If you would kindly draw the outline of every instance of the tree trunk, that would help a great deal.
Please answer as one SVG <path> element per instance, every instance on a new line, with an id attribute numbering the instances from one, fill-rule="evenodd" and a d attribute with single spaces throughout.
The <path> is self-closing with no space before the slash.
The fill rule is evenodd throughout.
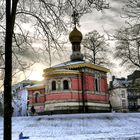
<path id="1" fill-rule="evenodd" d="M 5 69 L 4 86 L 4 140 L 11 140 L 12 138 L 12 115 L 13 111 L 12 106 L 12 97 L 11 93 L 12 77 L 12 38 L 14 27 L 15 21 L 16 11 L 18 0 L 6 0 L 6 28 L 5 45 Z"/>
<path id="2" fill-rule="evenodd" d="M 95 55 L 95 48 L 93 51 L 93 63 L 96 64 L 96 55 L 95 57 L 96 53 Z"/>
<path id="3" fill-rule="evenodd" d="M 11 140 L 11 129 L 12 129 L 11 125 L 12 121 L 11 122 L 12 113 L 11 96 L 11 90 L 12 74 L 12 37 L 11 20 L 11 14 L 10 16 L 11 10 L 11 2 L 10 0 L 6 0 L 6 29 L 5 46 L 5 69 L 4 86 L 4 140 Z"/>

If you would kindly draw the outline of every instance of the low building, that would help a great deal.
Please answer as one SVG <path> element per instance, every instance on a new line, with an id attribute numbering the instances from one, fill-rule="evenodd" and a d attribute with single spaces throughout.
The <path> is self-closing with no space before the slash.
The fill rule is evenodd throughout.
<path id="1" fill-rule="evenodd" d="M 131 75 L 128 75 L 128 81 L 129 83 L 127 91 L 128 93 L 128 105 L 129 111 L 140 111 L 140 71 L 136 70 L 138 71 L 134 71 Z"/>
<path id="2" fill-rule="evenodd" d="M 31 110 L 30 110 L 33 104 L 35 107 L 36 113 L 41 114 L 45 113 L 44 112 L 45 104 L 45 95 L 46 97 L 45 92 L 45 86 L 42 82 L 42 84 L 36 84 L 32 86 L 28 87 L 27 86 L 28 94 L 28 98 L 29 102 L 28 107 L 28 112 L 29 116 L 31 114 Z"/>
<path id="3" fill-rule="evenodd" d="M 109 98 L 111 106 L 113 111 L 120 112 L 127 112 L 128 110 L 128 100 L 127 87 L 128 83 L 126 79 L 124 78 L 115 78 L 115 76 L 113 76 L 109 86 L 110 95 Z"/>
<path id="4" fill-rule="evenodd" d="M 27 114 L 28 97 L 28 94 L 27 87 L 33 85 L 37 83 L 37 81 L 29 80 L 24 80 L 16 84 L 12 85 L 12 102 L 13 112 L 13 116 L 26 116 Z"/>

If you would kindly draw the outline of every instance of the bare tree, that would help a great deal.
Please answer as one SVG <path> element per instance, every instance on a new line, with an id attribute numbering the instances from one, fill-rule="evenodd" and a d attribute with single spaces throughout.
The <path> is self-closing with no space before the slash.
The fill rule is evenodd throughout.
<path id="1" fill-rule="evenodd" d="M 140 13 L 140 1 L 138 0 L 127 0 L 123 8 L 122 7 L 122 11 L 123 15 L 122 18 L 126 18 L 126 22 L 125 26 L 121 27 L 120 29 L 116 30 L 116 33 L 112 36 L 108 36 L 112 38 L 117 42 L 115 44 L 116 48 L 115 55 L 114 53 L 114 57 L 116 60 L 120 60 L 120 65 L 123 66 L 129 70 L 133 70 L 138 69 L 140 68 L 140 27 L 139 23 Z"/>
<path id="2" fill-rule="evenodd" d="M 0 9 L 0 20 L 4 22 L 6 18 L 6 24 L 2 22 L 0 26 L 3 33 L 5 29 L 6 36 L 5 34 L 5 47 L 4 52 L 5 58 L 4 56 L 5 67 L 4 88 L 4 140 L 11 140 L 11 117 L 12 113 L 11 98 L 11 94 L 12 72 L 12 52 L 13 40 L 11 39 L 15 38 L 15 42 L 17 43 L 15 34 L 19 32 L 15 28 L 20 27 L 19 29 L 20 33 L 21 34 L 26 38 L 22 31 L 22 27 L 20 25 L 28 23 L 32 23 L 31 24 L 30 28 L 28 28 L 29 31 L 31 27 L 35 27 L 34 28 L 36 32 L 34 33 L 31 32 L 31 36 L 34 35 L 34 38 L 36 39 L 46 38 L 47 42 L 48 41 L 48 45 L 50 45 L 49 43 L 53 41 L 53 46 L 58 47 L 57 43 L 57 36 L 59 33 L 59 31 L 63 32 L 64 28 L 64 27 L 62 18 L 67 8 L 67 4 L 68 4 L 73 7 L 73 1 L 71 0 L 60 1 L 60 0 L 55 1 L 45 0 L 36 0 L 38 1 L 28 0 L 29 1 L 24 0 L 18 1 L 20 0 L 5 0 L 7 1 L 2 0 L 0 3 L 0 7 L 3 9 Z M 79 8 L 84 10 L 81 12 L 87 11 L 88 7 L 90 6 L 90 7 L 99 9 L 106 8 L 106 5 L 105 0 L 88 0 L 84 1 L 80 0 L 78 2 L 74 0 L 75 6 L 73 9 L 77 9 L 76 5 L 80 6 L 80 3 L 82 3 L 81 8 Z M 6 6 L 6 10 L 2 8 Z M 20 47 L 19 43 L 16 47 Z M 83 6 L 83 4 L 85 5 L 87 6 Z"/>
<path id="3" fill-rule="evenodd" d="M 66 31 L 66 24 L 69 25 L 69 20 L 65 20 L 65 24 L 63 19 L 67 18 L 67 15 L 71 17 L 72 14 L 75 9 L 79 15 L 77 20 L 84 14 L 91 12 L 93 8 L 96 8 L 97 10 L 101 10 L 105 8 L 108 8 L 108 2 L 107 4 L 105 0 L 97 0 L 99 1 L 93 0 L 77 0 L 79 1 L 73 0 L 68 0 L 62 1 L 58 0 L 53 2 L 54 1 L 49 1 L 39 0 L 35 2 L 31 0 L 27 1 L 24 0 L 18 1 L 16 12 L 15 11 L 16 18 L 14 26 L 13 37 L 13 43 L 12 41 L 13 48 L 12 53 L 13 51 L 13 56 L 12 54 L 13 60 L 13 74 L 11 75 L 15 75 L 17 72 L 22 70 L 24 75 L 26 71 L 26 69 L 33 65 L 36 61 L 37 62 L 41 61 L 47 63 L 49 57 L 49 65 L 51 66 L 52 61 L 52 57 L 51 55 L 59 54 L 60 56 L 60 52 L 63 52 L 63 45 L 67 42 L 62 40 L 64 40 L 63 31 Z M 4 6 L 5 4 L 3 0 L 2 1 L 0 5 L 1 9 L 0 10 L 0 32 L 1 38 L 0 40 L 2 44 L 0 44 L 2 46 L 4 46 L 5 39 L 4 34 L 5 36 L 5 30 L 6 30 L 4 21 L 5 19 L 5 11 Z M 41 42 L 42 46 L 38 46 L 37 48 L 33 48 L 32 45 L 37 39 Z M 2 47 L 3 49 L 1 55 L 3 59 L 0 61 L 3 61 L 3 67 L 4 65 L 4 47 Z M 3 70 L 1 70 L 1 75 L 3 75 Z M 26 65 L 21 65 L 24 64 Z"/>
<path id="4" fill-rule="evenodd" d="M 116 51 L 114 57 L 120 60 L 121 60 L 121 65 L 122 65 L 128 68 L 133 69 L 140 69 L 140 25 L 133 25 L 135 26 L 128 27 L 124 27 L 118 30 L 115 36 L 115 39 L 117 39 L 116 44 Z"/>
<path id="5" fill-rule="evenodd" d="M 126 17 L 138 19 L 140 18 L 140 1 L 138 0 L 127 0 L 125 5 L 122 10 L 123 10 L 123 12 L 125 16 L 123 17 Z"/>
<path id="6" fill-rule="evenodd" d="M 12 53 L 12 81 L 16 81 L 13 79 L 16 78 L 16 74 L 20 72 L 21 73 L 25 75 L 25 79 L 26 77 L 26 71 L 29 70 L 30 66 L 34 65 L 36 63 L 34 62 L 39 62 L 39 55 L 37 50 L 31 46 L 32 40 L 31 38 L 26 35 L 26 42 L 24 36 L 20 34 L 14 34 L 13 41 L 12 39 L 13 44 Z M 4 70 L 5 72 L 4 66 L 5 61 L 4 54 L 5 56 L 5 51 L 3 45 L 4 47 L 4 36 L 0 36 L 3 37 L 3 41 L 1 38 L 0 56 L 0 80 L 3 81 L 4 77 Z M 2 83 L 1 81 L 0 86 L 3 86 L 3 82 Z"/>
<path id="7" fill-rule="evenodd" d="M 108 56 L 109 52 L 110 52 L 108 48 L 109 44 L 106 41 L 104 35 L 100 35 L 95 29 L 94 31 L 90 32 L 87 34 L 86 34 L 82 44 L 83 44 L 84 48 L 86 48 L 88 51 L 84 53 L 85 59 L 95 64 L 105 66 L 106 64 L 106 66 L 110 64 L 111 64 L 111 63 L 108 58 Z"/>

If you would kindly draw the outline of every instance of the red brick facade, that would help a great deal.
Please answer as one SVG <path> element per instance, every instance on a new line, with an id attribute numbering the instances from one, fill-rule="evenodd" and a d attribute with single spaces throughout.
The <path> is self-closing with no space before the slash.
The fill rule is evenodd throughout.
<path id="1" fill-rule="evenodd" d="M 97 73 L 101 76 L 97 78 L 98 82 L 97 86 L 95 82 L 96 77 L 95 75 L 87 72 L 88 73 L 76 73 L 62 74 L 48 75 L 48 76 L 45 83 L 43 87 L 29 88 L 28 90 L 30 103 L 29 101 L 29 106 L 34 105 L 38 113 L 39 111 L 40 113 L 40 108 L 44 108 L 44 112 L 54 111 L 58 111 L 69 110 L 73 109 L 74 110 L 78 110 L 83 107 L 83 105 L 84 101 L 88 113 L 88 108 L 91 110 L 100 112 L 101 111 L 109 111 L 108 100 L 107 80 L 105 75 L 102 71 L 100 75 L 100 72 Z M 64 89 L 64 81 L 67 81 L 68 85 L 68 89 Z M 56 89 L 52 89 L 52 82 L 55 81 L 56 85 Z M 96 88 L 94 88 L 98 86 L 98 92 Z M 36 97 L 36 94 L 38 94 L 38 97 Z"/>

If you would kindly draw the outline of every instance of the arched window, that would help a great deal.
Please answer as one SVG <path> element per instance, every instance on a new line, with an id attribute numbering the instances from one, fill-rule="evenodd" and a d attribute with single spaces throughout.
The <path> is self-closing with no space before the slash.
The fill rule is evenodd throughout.
<path id="1" fill-rule="evenodd" d="M 52 81 L 52 90 L 56 90 L 56 81 Z"/>
<path id="2" fill-rule="evenodd" d="M 36 93 L 35 96 L 35 103 L 38 103 L 39 101 L 39 93 Z"/>
<path id="3" fill-rule="evenodd" d="M 69 89 L 69 84 L 67 80 L 64 80 L 63 83 L 63 89 L 65 90 Z"/>

